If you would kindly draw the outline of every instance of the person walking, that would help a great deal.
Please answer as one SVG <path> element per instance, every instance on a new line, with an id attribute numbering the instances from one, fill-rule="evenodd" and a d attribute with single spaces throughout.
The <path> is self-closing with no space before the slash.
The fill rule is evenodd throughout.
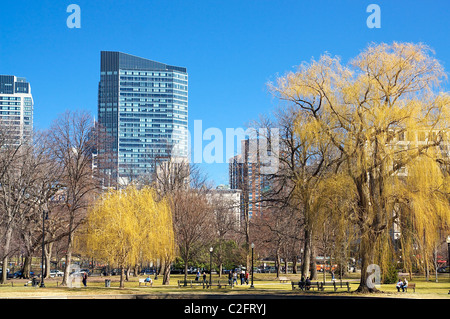
<path id="1" fill-rule="evenodd" d="M 86 272 L 83 272 L 82 279 L 82 280 L 84 287 L 87 287 L 87 278 L 88 276 Z"/>
<path id="2" fill-rule="evenodd" d="M 200 270 L 197 270 L 195 281 L 198 282 L 200 277 Z"/>
<path id="3" fill-rule="evenodd" d="M 233 285 L 236 284 L 237 284 L 237 274 L 235 270 L 233 273 Z"/>

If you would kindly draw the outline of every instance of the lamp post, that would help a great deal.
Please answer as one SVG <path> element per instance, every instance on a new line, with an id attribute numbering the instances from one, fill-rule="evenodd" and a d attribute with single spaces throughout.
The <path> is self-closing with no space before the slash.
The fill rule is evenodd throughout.
<path id="1" fill-rule="evenodd" d="M 48 212 L 45 210 L 43 210 L 42 219 L 42 249 L 41 268 L 41 281 L 40 286 L 41 288 L 45 288 L 44 279 L 44 264 L 45 254 L 44 250 L 45 246 L 45 220 L 48 219 Z"/>
<path id="2" fill-rule="evenodd" d="M 210 247 L 210 279 L 209 277 L 210 286 L 211 288 L 212 280 L 212 257 L 213 247 Z"/>
<path id="3" fill-rule="evenodd" d="M 251 275 L 251 284 L 250 288 L 254 288 L 253 279 L 254 281 L 254 247 L 255 247 L 254 243 L 251 244 L 252 252 L 252 258 Z"/>

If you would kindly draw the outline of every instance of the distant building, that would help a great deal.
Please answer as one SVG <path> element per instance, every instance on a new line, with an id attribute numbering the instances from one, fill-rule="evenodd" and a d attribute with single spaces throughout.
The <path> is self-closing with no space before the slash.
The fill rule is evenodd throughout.
<path id="1" fill-rule="evenodd" d="M 7 132 L 12 144 L 19 144 L 31 138 L 33 127 L 33 108 L 34 104 L 30 85 L 25 78 L 13 76 L 14 75 L 0 75 L 0 124 L 3 130 Z"/>
<path id="2" fill-rule="evenodd" d="M 409 150 L 413 150 L 414 151 L 421 147 L 437 142 L 441 137 L 444 140 L 437 146 L 432 146 L 436 152 L 440 154 L 444 158 L 450 158 L 450 146 L 448 142 L 449 133 L 446 133 L 445 130 L 440 130 L 436 128 L 427 129 L 425 128 L 408 131 L 404 131 L 397 133 L 394 139 L 390 143 L 390 147 L 392 147 L 394 151 L 400 154 Z M 401 236 L 401 228 L 398 220 L 396 220 L 390 230 L 391 239 L 398 240 Z M 400 167 L 394 174 L 400 179 L 407 178 L 408 174 L 408 165 Z M 395 205 L 393 214 L 397 214 L 400 212 L 394 211 L 398 208 Z M 395 166 L 397 164 L 394 160 L 391 165 Z"/>
<path id="3" fill-rule="evenodd" d="M 219 217 L 223 220 L 231 221 L 236 228 L 234 229 L 239 229 L 241 224 L 241 201 L 242 191 L 238 189 L 230 189 L 229 186 L 220 185 L 215 189 L 208 191 L 208 199 L 211 201 L 215 201 L 217 208 L 222 210 L 222 213 L 230 215 L 226 216 L 223 215 Z"/>
<path id="4" fill-rule="evenodd" d="M 268 186 L 268 182 L 266 176 L 261 173 L 262 164 L 260 162 L 257 154 L 253 154 L 250 146 L 251 141 L 257 143 L 257 140 L 242 140 L 241 154 L 235 156 L 229 160 L 229 177 L 231 189 L 238 189 L 242 191 L 241 200 L 241 219 L 247 211 L 250 218 L 263 215 L 263 194 Z"/>
<path id="5" fill-rule="evenodd" d="M 111 141 L 99 153 L 99 170 L 106 166 L 112 178 L 120 183 L 125 184 L 144 175 L 153 173 L 158 163 L 173 156 L 180 157 L 188 157 L 188 76 L 186 68 L 166 64 L 119 52 L 101 51 L 100 80 L 98 90 L 98 122 L 107 135 L 111 136 Z M 100 158 L 109 158 L 110 163 L 101 163 Z M 110 153 L 109 157 L 100 153 Z"/>
<path id="6" fill-rule="evenodd" d="M 154 185 L 158 191 L 164 194 L 170 193 L 172 191 L 178 189 L 188 189 L 190 186 L 190 176 L 191 172 L 190 165 L 186 157 L 180 157 L 172 156 L 171 158 L 156 165 L 156 170 L 154 175 L 149 177 L 150 178 L 149 183 L 154 182 Z"/>

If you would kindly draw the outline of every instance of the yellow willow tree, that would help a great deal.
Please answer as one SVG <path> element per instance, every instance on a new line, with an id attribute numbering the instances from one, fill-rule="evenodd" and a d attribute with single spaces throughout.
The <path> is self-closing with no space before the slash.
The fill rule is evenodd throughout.
<path id="1" fill-rule="evenodd" d="M 338 166 L 336 170 L 352 179 L 353 190 L 357 194 L 354 207 L 348 214 L 348 220 L 357 225 L 359 240 L 359 255 L 361 262 L 361 276 L 358 291 L 367 292 L 376 290 L 367 280 L 370 275 L 367 268 L 375 262 L 379 253 L 376 249 L 379 241 L 390 229 L 398 217 L 396 206 L 400 204 L 400 196 L 398 188 L 394 187 L 399 172 L 429 149 L 448 143 L 447 133 L 449 124 L 448 114 L 450 103 L 449 95 L 440 91 L 440 83 L 445 76 L 443 68 L 433 56 L 431 50 L 423 44 L 395 43 L 391 44 L 372 44 L 346 65 L 342 65 L 339 58 L 324 54 L 318 61 L 313 60 L 300 66 L 297 72 L 291 72 L 280 78 L 272 88 L 280 98 L 299 105 L 299 116 L 307 121 L 310 129 L 315 128 L 319 136 L 331 142 L 335 149 Z M 416 134 L 422 140 L 422 133 L 436 138 L 424 137 L 422 142 L 401 144 L 405 135 Z"/>
<path id="2" fill-rule="evenodd" d="M 407 167 L 408 173 L 403 184 L 404 197 L 409 205 L 405 208 L 405 212 L 400 220 L 399 225 L 401 232 L 401 237 L 402 251 L 408 254 L 403 253 L 402 260 L 409 267 L 408 271 L 412 273 L 412 267 L 413 261 L 425 274 L 428 281 L 430 272 L 433 265 L 433 256 L 443 231 L 449 231 L 450 221 L 450 207 L 448 197 L 450 189 L 450 182 L 448 174 L 443 170 L 442 165 L 434 160 L 435 155 L 429 156 L 426 154 L 416 160 Z M 437 151 L 433 149 L 428 153 L 434 153 Z"/>
<path id="3" fill-rule="evenodd" d="M 338 264 L 337 274 L 342 278 L 346 270 L 350 256 L 350 251 L 351 243 L 355 241 L 355 227 L 348 219 L 348 213 L 354 209 L 356 194 L 352 185 L 352 180 L 345 174 L 333 172 L 329 172 L 320 182 L 317 189 L 316 223 L 323 227 L 321 232 L 317 232 L 318 236 L 322 238 L 322 247 L 324 252 L 330 259 L 330 266 L 332 262 Z M 324 271 L 324 281 L 326 275 Z"/>
<path id="4" fill-rule="evenodd" d="M 157 261 L 167 256 L 175 254 L 174 237 L 172 217 L 168 204 L 165 200 L 156 201 L 156 192 L 149 188 L 136 189 L 135 187 L 130 186 L 122 190 L 111 190 L 99 199 L 95 205 L 88 213 L 85 232 L 83 239 L 85 252 L 90 256 L 103 260 L 121 269 L 120 287 L 124 288 L 124 270 L 129 267 L 133 267 L 141 261 Z"/>

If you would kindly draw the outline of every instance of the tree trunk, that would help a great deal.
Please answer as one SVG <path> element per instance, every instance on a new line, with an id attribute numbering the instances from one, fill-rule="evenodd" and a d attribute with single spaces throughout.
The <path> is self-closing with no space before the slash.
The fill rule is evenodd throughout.
<path id="1" fill-rule="evenodd" d="M 13 228 L 9 227 L 6 232 L 5 237 L 5 244 L 3 248 L 4 258 L 3 256 L 2 275 L 0 281 L 1 284 L 5 284 L 7 280 L 7 275 L 8 257 L 12 234 L 12 229 Z"/>
<path id="2" fill-rule="evenodd" d="M 120 278 L 120 284 L 119 288 L 122 289 L 124 288 L 125 272 L 125 268 L 123 267 L 120 268 L 121 273 Z"/>
<path id="3" fill-rule="evenodd" d="M 281 260 L 280 255 L 278 250 L 277 248 L 276 257 L 276 277 L 279 277 L 280 275 L 280 268 Z"/>
<path id="4" fill-rule="evenodd" d="M 6 256 L 3 257 L 2 271 L 2 275 L 0 281 L 3 284 L 5 284 L 7 279 L 7 273 L 8 257 Z"/>
<path id="5" fill-rule="evenodd" d="M 45 265 L 44 279 L 45 278 L 50 278 L 51 262 L 51 254 L 53 243 L 53 242 L 50 243 L 44 246 Z"/>
<path id="6" fill-rule="evenodd" d="M 309 230 L 305 230 L 305 238 L 303 255 L 302 259 L 301 274 L 306 280 L 307 276 L 308 278 L 310 273 L 309 270 L 311 258 L 311 233 Z"/>
<path id="7" fill-rule="evenodd" d="M 373 264 L 374 260 L 375 246 L 376 239 L 375 236 L 370 236 L 367 234 L 361 238 L 360 248 L 361 266 L 361 272 L 360 285 L 356 291 L 364 293 L 371 292 L 376 292 L 379 290 L 374 287 L 372 288 L 367 285 L 367 280 L 370 274 L 367 270 L 368 270 L 369 265 Z"/>
<path id="8" fill-rule="evenodd" d="M 128 283 L 130 276 L 130 269 L 131 271 L 130 267 L 127 267 L 125 274 L 125 281 L 127 281 Z"/>
<path id="9" fill-rule="evenodd" d="M 28 279 L 31 277 L 31 257 L 27 255 L 27 256 L 24 257 L 22 272 L 23 278 Z"/>
<path id="10" fill-rule="evenodd" d="M 72 251 L 73 235 L 73 231 L 69 232 L 68 238 L 67 251 L 65 257 L 65 266 L 63 278 L 61 285 L 63 286 L 67 286 L 69 281 L 70 272 L 72 256 Z"/>
<path id="11" fill-rule="evenodd" d="M 162 268 L 163 270 L 163 280 L 162 284 L 165 285 L 169 285 L 170 281 L 170 266 L 171 264 L 170 260 L 167 259 L 169 258 L 165 258 L 163 262 Z"/>
<path id="12" fill-rule="evenodd" d="M 293 274 L 297 274 L 297 256 L 294 256 L 293 261 L 293 266 L 292 268 Z"/>
<path id="13" fill-rule="evenodd" d="M 317 274 L 316 257 L 316 250 L 314 246 L 311 241 L 311 252 L 310 269 L 311 273 L 310 275 L 310 279 L 313 280 L 317 280 Z"/>
<path id="14" fill-rule="evenodd" d="M 187 277 L 188 265 L 187 258 L 186 258 L 184 266 L 184 279 L 185 283 L 187 281 Z"/>

